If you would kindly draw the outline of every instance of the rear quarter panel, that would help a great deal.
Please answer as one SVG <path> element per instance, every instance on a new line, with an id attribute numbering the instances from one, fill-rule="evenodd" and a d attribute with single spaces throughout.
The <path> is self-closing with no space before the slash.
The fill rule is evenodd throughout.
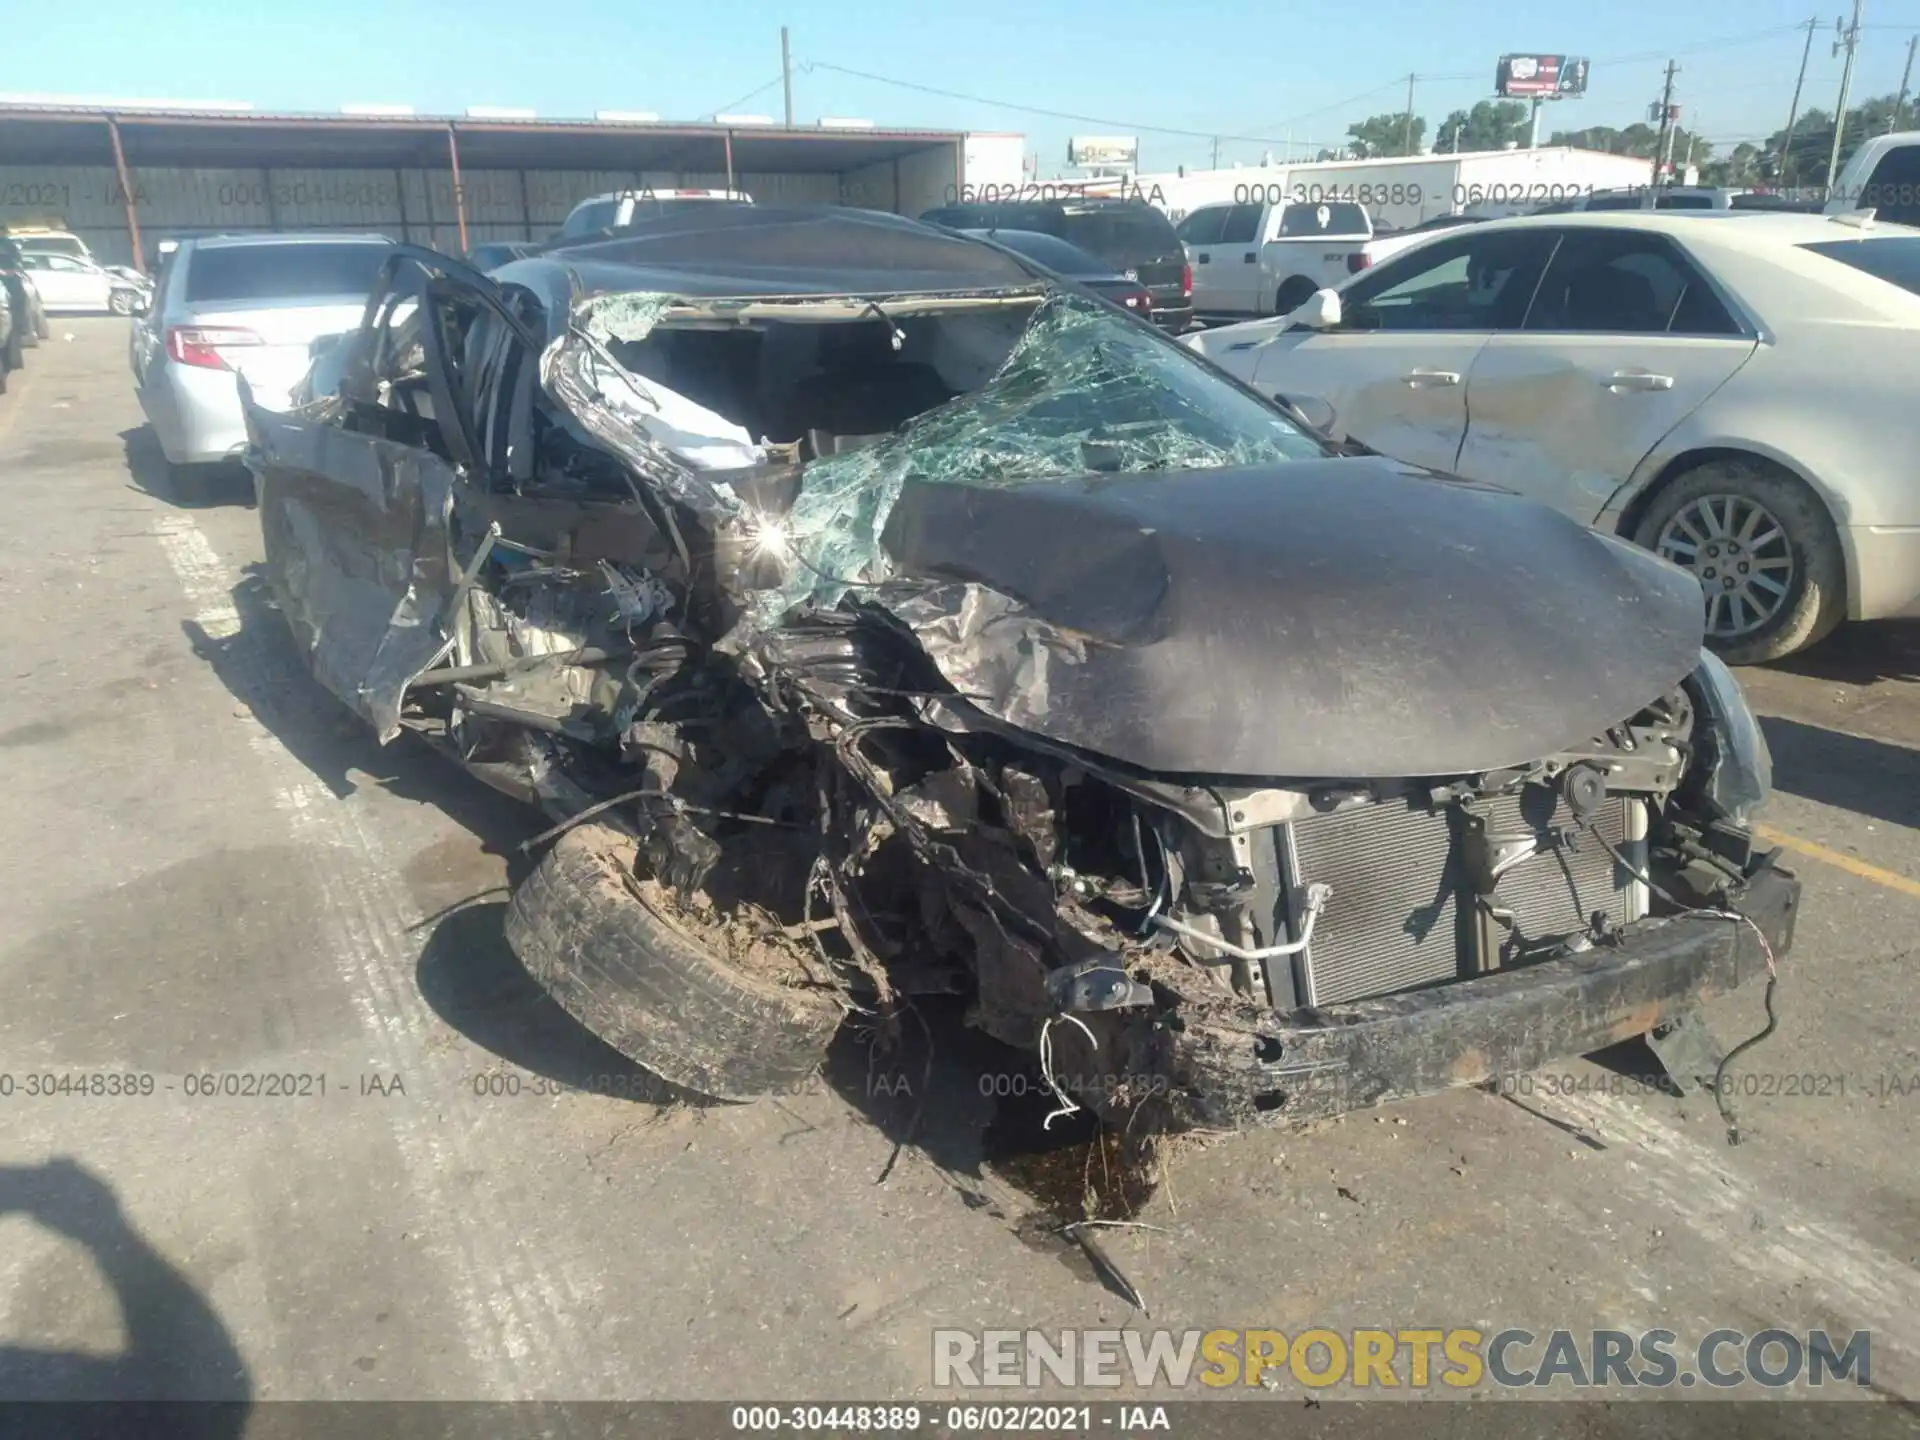
<path id="1" fill-rule="evenodd" d="M 1763 256 L 1699 255 L 1733 298 L 1761 326 L 1762 343 L 1738 374 L 1656 444 L 1606 510 L 1614 518 L 1692 451 L 1723 448 L 1763 456 L 1797 474 L 1825 500 L 1838 525 L 1917 525 L 1920 517 L 1920 297 L 1846 267 L 1822 261 L 1812 276 L 1768 262 Z"/>

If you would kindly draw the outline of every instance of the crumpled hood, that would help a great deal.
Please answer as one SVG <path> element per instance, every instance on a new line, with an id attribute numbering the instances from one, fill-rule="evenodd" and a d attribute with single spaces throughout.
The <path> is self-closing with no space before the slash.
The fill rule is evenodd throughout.
<path id="1" fill-rule="evenodd" d="M 903 585 L 876 599 L 913 630 L 945 679 L 1000 721 L 1154 772 L 1272 778 L 1387 778 L 1460 774 L 1527 762 L 1590 738 L 1673 687 L 1698 664 L 1704 621 L 1697 582 L 1661 559 L 1507 492 L 1425 474 L 1388 460 L 1347 458 L 1172 473 L 1092 477 L 1003 489 L 907 481 L 881 539 Z"/>

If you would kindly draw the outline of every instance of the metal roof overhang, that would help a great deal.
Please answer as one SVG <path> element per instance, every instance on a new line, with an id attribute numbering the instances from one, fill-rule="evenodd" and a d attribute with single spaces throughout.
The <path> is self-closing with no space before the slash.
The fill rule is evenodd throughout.
<path id="1" fill-rule="evenodd" d="M 840 174 L 932 149 L 958 147 L 964 137 L 958 131 L 826 130 L 799 127 L 543 120 L 489 120 L 450 116 L 372 117 L 0 105 L 0 157 L 19 165 L 113 166 L 108 120 L 117 121 L 129 168 L 441 168 L 448 163 L 448 131 L 456 133 L 461 169 L 594 170 L 725 172 L 729 142 L 735 174 Z"/>

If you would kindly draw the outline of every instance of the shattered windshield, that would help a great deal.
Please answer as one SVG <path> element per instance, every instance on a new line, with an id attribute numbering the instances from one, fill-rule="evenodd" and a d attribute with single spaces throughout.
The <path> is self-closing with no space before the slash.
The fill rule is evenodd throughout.
<path id="1" fill-rule="evenodd" d="M 811 462 L 785 526 L 786 546 L 796 561 L 781 587 L 759 594 L 755 607 L 766 621 L 805 601 L 834 605 L 851 586 L 886 578 L 879 538 L 904 483 L 910 479 L 997 488 L 1063 481 L 1088 474 L 1196 470 L 1322 457 L 1320 444 L 1252 397 L 1105 303 L 1062 293 L 1045 301 L 996 374 L 980 388 L 913 420 L 881 444 Z"/>

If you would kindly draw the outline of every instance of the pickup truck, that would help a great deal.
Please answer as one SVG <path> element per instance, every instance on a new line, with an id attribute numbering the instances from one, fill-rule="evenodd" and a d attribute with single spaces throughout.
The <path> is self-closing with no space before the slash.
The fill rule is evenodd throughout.
<path id="1" fill-rule="evenodd" d="M 1890 133 L 1868 139 L 1853 154 L 1827 198 L 1824 212 L 1835 215 L 1870 208 L 1879 221 L 1911 226 L 1920 225 L 1920 131 Z"/>
<path id="2" fill-rule="evenodd" d="M 1349 261 L 1349 268 L 1355 272 L 1367 269 L 1419 243 L 1464 225 L 1478 223 L 1492 217 L 1481 214 L 1448 214 L 1429 219 L 1409 228 L 1393 230 L 1377 230 L 1372 238 L 1362 249 L 1357 261 Z"/>
<path id="3" fill-rule="evenodd" d="M 1357 203 L 1276 200 L 1272 203 L 1232 203 L 1201 206 L 1184 217 L 1176 229 L 1193 273 L 1194 314 L 1203 318 L 1241 318 L 1289 313 L 1320 289 L 1335 286 L 1361 269 L 1374 230 L 1366 209 Z"/>

